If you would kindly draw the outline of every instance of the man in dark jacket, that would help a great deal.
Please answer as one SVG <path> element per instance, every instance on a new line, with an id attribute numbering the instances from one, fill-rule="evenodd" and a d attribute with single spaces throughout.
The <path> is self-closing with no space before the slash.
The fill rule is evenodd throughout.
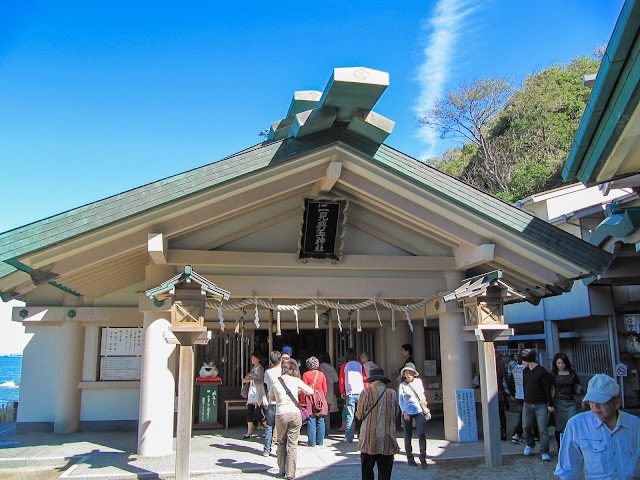
<path id="1" fill-rule="evenodd" d="M 554 411 L 551 393 L 549 372 L 537 363 L 537 352 L 533 349 L 524 349 L 520 354 L 525 369 L 523 373 L 524 400 L 523 409 L 523 423 L 526 445 L 524 452 L 525 457 L 531 455 L 535 442 L 531 429 L 533 422 L 537 421 L 540 437 L 540 449 L 542 461 L 550 461 L 548 428 L 549 414 Z"/>

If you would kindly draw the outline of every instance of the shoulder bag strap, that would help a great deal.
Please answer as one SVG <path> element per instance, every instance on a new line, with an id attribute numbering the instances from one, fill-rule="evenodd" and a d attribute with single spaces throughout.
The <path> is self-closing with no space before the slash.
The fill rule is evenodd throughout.
<path id="1" fill-rule="evenodd" d="M 405 383 L 412 391 L 416 396 L 418 400 L 420 403 L 423 402 L 423 401 L 412 386 L 411 387 L 410 383 L 405 382 Z"/>
<path id="2" fill-rule="evenodd" d="M 388 389 L 385 386 L 385 388 L 376 401 L 373 405 L 363 416 L 362 420 L 364 423 L 364 421 L 371 412 L 374 409 L 381 399 L 386 393 Z"/>
<path id="3" fill-rule="evenodd" d="M 319 372 L 320 371 L 316 370 L 316 374 L 314 379 L 313 388 L 315 392 L 316 388 L 315 387 Z"/>
<path id="4" fill-rule="evenodd" d="M 298 401 L 293 395 L 282 378 L 283 377 L 279 377 L 279 380 L 283 386 L 286 391 L 286 392 L 290 398 L 299 409 L 301 408 L 301 407 Z"/>

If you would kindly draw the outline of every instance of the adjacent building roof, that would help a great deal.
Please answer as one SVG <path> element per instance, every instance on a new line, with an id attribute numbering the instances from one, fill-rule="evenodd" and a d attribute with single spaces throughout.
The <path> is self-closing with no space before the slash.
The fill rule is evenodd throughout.
<path id="1" fill-rule="evenodd" d="M 576 179 L 587 185 L 592 185 L 640 173 L 640 115 L 638 109 L 640 98 L 640 42 L 638 36 L 640 29 L 640 1 L 626 0 L 609 42 L 570 153 L 563 170 L 564 180 L 571 181 Z"/>

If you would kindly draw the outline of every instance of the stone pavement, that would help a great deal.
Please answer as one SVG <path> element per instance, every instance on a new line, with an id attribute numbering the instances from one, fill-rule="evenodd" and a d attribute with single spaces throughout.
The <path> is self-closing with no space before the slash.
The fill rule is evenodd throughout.
<path id="1" fill-rule="evenodd" d="M 13 473 L 16 477 L 20 472 L 42 470 L 55 471 L 56 475 L 45 478 L 89 479 L 174 478 L 175 455 L 156 457 L 139 457 L 136 453 L 136 435 L 132 432 L 87 432 L 65 435 L 43 434 L 14 434 L 12 423 L 0 426 L 0 478 L 10 478 L 1 475 Z M 190 463 L 192 478 L 226 479 L 229 475 L 242 474 L 256 477 L 277 476 L 276 457 L 262 457 L 262 435 L 246 440 L 241 438 L 245 430 L 241 427 L 228 430 L 213 430 L 193 433 Z M 437 417 L 427 424 L 429 467 L 426 471 L 407 465 L 404 455 L 397 455 L 393 477 L 401 475 L 408 480 L 415 478 L 435 478 L 447 471 L 447 478 L 456 478 L 447 466 L 454 467 L 460 479 L 476 478 L 464 473 L 464 467 L 479 470 L 480 479 L 488 473 L 484 464 L 484 442 L 459 443 L 443 440 L 443 419 Z M 306 435 L 301 434 L 298 452 L 297 478 L 311 476 L 316 479 L 346 476 L 360 478 L 357 442 L 350 444 L 340 442 L 341 436 L 336 432 L 323 446 L 305 447 Z M 529 478 L 540 478 L 541 468 L 547 473 L 541 477 L 549 478 L 553 462 L 541 462 L 539 455 L 525 459 L 522 455 L 523 446 L 509 442 L 501 442 L 506 463 L 525 463 L 537 473 Z M 514 478 L 512 467 L 498 467 L 506 478 Z M 398 432 L 399 444 L 403 452 L 402 432 Z M 414 439 L 414 452 L 418 451 L 417 440 Z M 491 473 L 493 480 L 501 477 Z M 556 446 L 552 440 L 552 449 Z M 515 456 L 511 460 L 506 456 Z"/>

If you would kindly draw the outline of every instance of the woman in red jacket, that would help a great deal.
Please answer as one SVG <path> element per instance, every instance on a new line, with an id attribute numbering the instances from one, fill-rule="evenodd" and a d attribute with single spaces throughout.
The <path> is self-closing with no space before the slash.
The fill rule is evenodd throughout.
<path id="1" fill-rule="evenodd" d="M 327 391 L 327 384 L 325 375 L 319 368 L 319 360 L 313 356 L 306 360 L 307 371 L 302 376 L 302 381 L 314 389 L 313 395 L 301 395 L 300 404 L 305 405 L 310 417 L 307 426 L 308 441 L 307 445 L 312 447 L 316 445 L 323 445 L 325 434 L 325 417 L 328 412 L 328 404 L 326 399 Z"/>

